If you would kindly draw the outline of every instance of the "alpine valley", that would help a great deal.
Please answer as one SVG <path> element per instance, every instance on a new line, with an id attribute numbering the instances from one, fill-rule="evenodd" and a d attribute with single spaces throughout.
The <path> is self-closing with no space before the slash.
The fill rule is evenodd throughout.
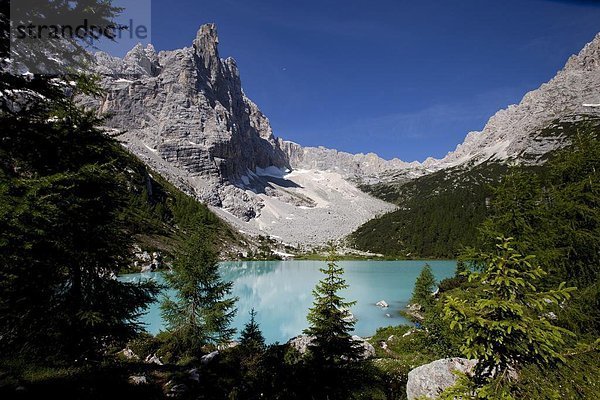
<path id="1" fill-rule="evenodd" d="M 186 48 L 158 51 L 151 45 L 136 45 L 121 58 L 101 52 L 92 54 L 84 44 L 95 40 L 95 27 L 116 27 L 126 7 L 111 0 L 18 1 L 0 15 L 5 45 L 0 60 L 0 399 L 160 399 L 301 400 L 600 399 L 600 34 L 569 59 L 551 80 L 491 117 L 479 132 L 471 132 L 445 157 L 412 162 L 307 146 L 287 140 L 244 92 L 236 60 L 221 57 L 216 24 L 202 24 Z M 441 144 L 405 142 L 396 148 L 392 129 L 443 126 L 445 136 L 481 117 L 471 100 L 517 86 L 548 72 L 536 63 L 550 51 L 577 48 L 596 32 L 600 8 L 585 1 L 475 2 L 383 2 L 375 6 L 362 2 L 189 2 L 152 2 L 156 47 L 179 46 L 181 26 L 210 17 L 220 22 L 250 66 L 260 67 L 255 78 L 268 101 L 290 97 L 280 118 L 330 127 L 332 148 L 348 142 L 340 126 L 347 123 L 359 151 L 365 137 L 376 151 L 431 151 Z M 432 125 L 374 121 L 374 116 L 390 112 L 424 116 L 431 105 L 450 104 Z M 85 23 L 67 34 L 74 20 Z M 68 37 L 54 41 L 53 29 Z M 278 59 L 263 70 L 271 54 Z M 144 12 L 136 2 L 128 9 Z"/>
<path id="2" fill-rule="evenodd" d="M 268 119 L 243 91 L 238 68 L 233 58 L 219 58 L 217 29 L 212 23 L 200 27 L 190 47 L 157 53 L 151 45 L 134 47 L 122 60 L 101 52 L 94 55 L 105 92 L 100 98 L 82 97 L 79 102 L 107 117 L 105 126 L 121 134 L 122 145 L 178 188 L 207 204 L 212 211 L 248 238 L 267 237 L 273 243 L 285 244 L 288 250 L 315 247 L 332 240 L 341 241 L 350 248 L 397 257 L 453 257 L 456 247 L 474 241 L 476 225 L 484 219 L 490 183 L 498 181 L 511 165 L 518 164 L 527 168 L 539 168 L 554 151 L 567 145 L 581 124 L 595 123 L 600 115 L 600 34 L 571 58 L 553 79 L 525 95 L 520 103 L 499 111 L 490 119 L 481 132 L 470 132 L 462 143 L 441 159 L 430 158 L 421 163 L 382 159 L 375 154 L 351 154 L 321 147 L 306 147 L 275 136 Z"/>

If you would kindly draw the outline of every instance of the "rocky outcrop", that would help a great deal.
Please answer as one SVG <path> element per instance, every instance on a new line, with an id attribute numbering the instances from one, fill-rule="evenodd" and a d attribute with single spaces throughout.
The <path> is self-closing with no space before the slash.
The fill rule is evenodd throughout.
<path id="1" fill-rule="evenodd" d="M 133 257 L 134 259 L 132 267 L 136 270 L 140 270 L 142 272 L 152 272 L 162 268 L 163 265 L 162 260 L 162 255 L 159 251 L 150 252 L 141 249 L 139 245 L 135 244 L 133 247 Z"/>
<path id="2" fill-rule="evenodd" d="M 133 385 L 143 385 L 148 384 L 148 380 L 146 376 L 144 375 L 132 375 L 128 377 L 128 382 Z"/>
<path id="3" fill-rule="evenodd" d="M 109 115 L 107 127 L 126 132 L 122 137 L 129 148 L 179 186 L 210 204 L 226 208 L 244 218 L 250 218 L 258 212 L 258 206 L 236 189 L 235 183 L 244 175 L 259 168 L 275 167 L 284 169 L 289 168 L 289 163 L 273 134 L 269 121 L 243 92 L 237 66 L 233 58 L 221 59 L 218 52 L 218 39 L 215 24 L 207 24 L 200 28 L 191 47 L 157 53 L 151 45 L 144 47 L 137 45 L 122 60 L 100 52 L 96 56 L 97 70 L 103 77 L 102 84 L 108 90 L 101 100 L 85 99 L 85 104 Z"/>
<path id="4" fill-rule="evenodd" d="M 298 169 L 312 169 L 337 172 L 346 178 L 365 184 L 390 181 L 408 180 L 423 175 L 428 171 L 417 162 L 405 162 L 396 158 L 391 160 L 385 160 L 373 153 L 363 154 L 353 154 L 323 147 L 305 147 L 293 142 L 279 139 L 280 148 L 284 151 L 291 166 Z"/>
<path id="5" fill-rule="evenodd" d="M 471 374 L 477 362 L 478 361 L 461 358 L 450 358 L 437 360 L 425 365 L 415 368 L 408 373 L 407 390 L 407 396 L 408 400 L 413 400 L 423 398 L 435 399 L 439 394 L 456 382 L 457 378 L 454 371 L 466 374 Z"/>
<path id="6" fill-rule="evenodd" d="M 557 119 L 579 119 L 583 116 L 600 116 L 600 33 L 578 54 L 570 57 L 565 66 L 554 78 L 537 89 L 526 94 L 518 105 L 512 105 L 505 109 L 498 111 L 487 123 L 481 132 L 472 132 L 467 135 L 463 143 L 441 160 L 430 158 L 423 163 L 425 167 L 437 170 L 459 165 L 473 165 L 489 160 L 501 161 L 514 160 L 536 163 L 547 153 L 568 144 L 568 139 L 561 135 L 545 136 L 542 130 Z"/>
<path id="7" fill-rule="evenodd" d="M 292 338 L 288 343 L 291 347 L 297 350 L 301 355 L 305 354 L 308 350 L 315 337 L 306 335 L 299 335 L 299 336 Z M 361 356 L 364 360 L 375 356 L 375 348 L 366 340 L 358 336 L 354 335 L 352 337 L 353 341 L 362 348 L 362 354 Z"/>
<path id="8" fill-rule="evenodd" d="M 221 353 L 217 350 L 214 351 L 202 356 L 200 360 L 201 364 L 205 365 L 210 363 Z"/>

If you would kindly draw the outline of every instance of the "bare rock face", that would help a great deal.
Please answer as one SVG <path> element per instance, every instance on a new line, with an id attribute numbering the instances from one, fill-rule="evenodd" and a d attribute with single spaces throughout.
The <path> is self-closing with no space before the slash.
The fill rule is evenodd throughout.
<path id="1" fill-rule="evenodd" d="M 557 119 L 579 119 L 583 116 L 600 116 L 600 33 L 583 48 L 579 54 L 571 56 L 565 66 L 553 79 L 525 95 L 520 103 L 499 111 L 491 118 L 481 132 L 472 132 L 467 135 L 463 143 L 441 160 L 429 158 L 424 163 L 425 167 L 436 170 L 463 164 L 474 165 L 490 159 L 502 162 L 511 159 L 535 163 L 545 154 L 567 144 L 564 137 L 558 136 L 548 137 L 541 134 L 541 130 Z"/>
<path id="2" fill-rule="evenodd" d="M 457 377 L 452 371 L 456 371 L 467 374 L 471 373 L 477 362 L 476 360 L 470 360 L 462 358 L 449 358 L 437 360 L 425 365 L 415 368 L 408 373 L 407 392 L 407 396 L 408 400 L 412 400 L 420 398 L 427 398 L 434 399 L 447 388 L 451 386 L 456 382 Z"/>
<path id="3" fill-rule="evenodd" d="M 305 147 L 293 142 L 279 139 L 279 145 L 286 155 L 291 165 L 295 168 L 338 172 L 344 177 L 358 182 L 367 184 L 402 179 L 408 180 L 423 175 L 428 171 L 417 162 L 405 162 L 399 159 L 385 160 L 373 153 L 363 154 L 353 154 L 323 147 Z"/>
<path id="4" fill-rule="evenodd" d="M 99 101 L 87 99 L 87 105 L 98 108 L 102 113 L 109 113 L 108 127 L 127 132 L 124 136 L 127 147 L 177 182 L 184 175 L 194 178 L 185 186 L 211 205 L 221 206 L 228 193 L 221 189 L 229 183 L 235 182 L 248 171 L 269 167 L 290 168 L 287 159 L 273 135 L 268 119 L 261 113 L 257 106 L 244 95 L 235 61 L 231 57 L 225 60 L 219 59 L 217 30 L 212 23 L 201 27 L 191 47 L 172 51 L 163 51 L 157 54 L 151 45 L 145 48 L 138 44 L 122 60 L 100 52 L 96 55 L 97 69 L 104 77 L 103 84 L 108 93 Z M 257 204 L 249 203 L 238 210 L 236 205 L 231 209 L 241 216 L 252 215 Z"/>

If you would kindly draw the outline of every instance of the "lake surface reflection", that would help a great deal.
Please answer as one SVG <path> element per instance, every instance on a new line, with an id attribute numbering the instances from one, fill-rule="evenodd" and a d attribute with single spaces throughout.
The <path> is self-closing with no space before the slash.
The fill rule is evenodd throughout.
<path id="1" fill-rule="evenodd" d="M 233 281 L 233 295 L 239 298 L 237 305 L 238 311 L 232 325 L 240 331 L 249 318 L 248 312 L 253 308 L 257 311 L 257 319 L 268 343 L 285 342 L 291 338 L 300 334 L 307 325 L 306 316 L 313 300 L 312 291 L 319 280 L 324 276 L 319 270 L 327 264 L 323 261 L 242 261 L 220 263 L 223 280 Z M 426 262 L 431 266 L 437 280 L 452 276 L 456 267 L 455 261 L 341 261 L 337 263 L 345 269 L 344 277 L 350 287 L 341 293 L 349 301 L 358 301 L 351 309 L 357 320 L 354 333 L 360 336 L 370 336 L 380 327 L 409 322 L 398 314 L 406 305 L 411 295 L 415 280 Z M 149 308 L 148 312 L 143 318 L 149 332 L 158 333 L 163 326 L 160 314 L 159 304 L 155 303 Z M 125 280 L 152 279 L 162 280 L 159 273 L 147 273 L 125 275 L 119 278 Z M 389 304 L 389 308 L 380 308 L 374 304 L 383 299 Z"/>

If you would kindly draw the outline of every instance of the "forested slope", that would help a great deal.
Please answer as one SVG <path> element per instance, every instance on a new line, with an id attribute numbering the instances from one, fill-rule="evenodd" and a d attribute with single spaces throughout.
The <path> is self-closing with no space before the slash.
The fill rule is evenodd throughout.
<path id="1" fill-rule="evenodd" d="M 385 214 L 364 224 L 349 237 L 350 243 L 360 249 L 399 258 L 454 258 L 462 246 L 471 246 L 476 244 L 478 227 L 488 215 L 489 200 L 493 197 L 492 186 L 497 185 L 511 168 L 508 164 L 491 160 L 474 166 L 468 165 L 441 170 L 405 183 L 395 184 L 380 184 L 361 188 L 376 196 L 399 205 L 398 210 Z M 572 140 L 580 129 L 588 125 L 597 126 L 598 119 L 583 117 L 579 119 L 556 120 L 546 128 L 534 133 L 536 137 L 558 137 Z M 522 163 L 529 160 L 512 160 L 509 164 L 529 173 L 544 173 L 544 161 L 553 157 L 554 151 L 544 155 L 541 165 L 535 166 Z"/>

